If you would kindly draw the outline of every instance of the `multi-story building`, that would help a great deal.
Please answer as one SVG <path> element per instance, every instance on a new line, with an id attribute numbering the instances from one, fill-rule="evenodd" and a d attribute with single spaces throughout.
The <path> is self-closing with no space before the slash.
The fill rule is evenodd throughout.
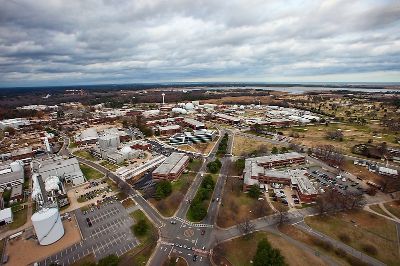
<path id="1" fill-rule="evenodd" d="M 183 121 L 184 124 L 189 127 L 193 129 L 194 130 L 199 130 L 204 129 L 206 128 L 204 123 L 196 120 L 194 119 L 189 118 L 185 118 Z"/>
<path id="2" fill-rule="evenodd" d="M 63 182 L 70 183 L 75 186 L 84 183 L 85 179 L 83 174 L 80 168 L 78 160 L 75 158 L 64 159 L 61 157 L 53 157 L 49 158 L 40 160 L 36 160 L 32 162 L 32 171 L 42 177 L 43 181 L 46 181 L 46 179 L 54 176 L 59 177 Z"/>
<path id="3" fill-rule="evenodd" d="M 157 128 L 157 132 L 158 130 L 159 134 L 164 136 L 167 135 L 172 135 L 176 133 L 180 132 L 181 128 L 179 125 L 168 125 L 166 126 L 158 126 Z"/>
<path id="4" fill-rule="evenodd" d="M 153 179 L 160 180 L 162 179 L 167 180 L 175 180 L 179 178 L 185 169 L 189 162 L 189 156 L 183 153 L 180 153 L 174 152 L 160 165 L 153 171 L 152 175 Z"/>
<path id="5" fill-rule="evenodd" d="M 240 119 L 236 117 L 230 115 L 219 113 L 218 113 L 214 115 L 216 119 L 224 123 L 233 124 L 238 124 L 240 123 Z"/>

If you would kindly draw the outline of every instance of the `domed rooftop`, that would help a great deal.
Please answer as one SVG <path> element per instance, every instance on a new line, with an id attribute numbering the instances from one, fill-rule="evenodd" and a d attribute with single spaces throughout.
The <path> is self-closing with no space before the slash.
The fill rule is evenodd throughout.
<path id="1" fill-rule="evenodd" d="M 128 153 L 132 152 L 132 148 L 128 146 L 124 146 L 121 150 L 121 153 L 126 154 L 130 154 Z"/>
<path id="2" fill-rule="evenodd" d="M 185 108 L 187 110 L 193 110 L 194 108 L 194 107 L 193 103 L 186 103 Z"/>

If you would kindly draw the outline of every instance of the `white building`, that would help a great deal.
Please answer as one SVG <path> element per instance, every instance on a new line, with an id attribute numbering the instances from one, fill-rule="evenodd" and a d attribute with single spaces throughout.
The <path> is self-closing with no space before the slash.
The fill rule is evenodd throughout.
<path id="1" fill-rule="evenodd" d="M 5 208 L 7 209 L 0 210 L 0 225 L 9 224 L 13 222 L 13 214 L 11 208 Z"/>
<path id="2" fill-rule="evenodd" d="M 79 185 L 85 182 L 84 176 L 80 168 L 78 160 L 75 158 L 64 159 L 60 157 L 51 158 L 42 160 L 35 160 L 32 164 L 32 168 L 33 172 L 41 175 L 45 183 L 46 179 L 52 176 L 56 176 L 60 178 L 60 180 L 64 180 L 66 183 L 70 183 L 75 186 Z"/>
<path id="3" fill-rule="evenodd" d="M 0 164 L 0 189 L 4 189 L 13 187 L 24 183 L 24 170 L 22 161 L 16 161 L 14 162 L 4 164 Z"/>
<path id="4" fill-rule="evenodd" d="M 18 128 L 21 126 L 30 125 L 30 121 L 24 118 L 15 118 L 13 119 L 8 119 L 0 121 L 0 129 L 4 129 L 8 127 L 17 128 Z"/>

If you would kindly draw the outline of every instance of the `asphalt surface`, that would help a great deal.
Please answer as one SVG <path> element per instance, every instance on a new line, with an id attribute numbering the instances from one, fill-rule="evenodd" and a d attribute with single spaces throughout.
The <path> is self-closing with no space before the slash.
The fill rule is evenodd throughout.
<path id="1" fill-rule="evenodd" d="M 91 253 L 93 253 L 97 260 L 111 254 L 115 254 L 119 256 L 138 245 L 138 241 L 132 233 L 130 229 L 134 222 L 125 209 L 119 202 L 111 202 L 103 205 L 98 208 L 94 208 L 85 214 L 79 209 L 74 211 L 75 216 L 82 234 L 83 239 L 79 242 L 53 255 L 38 263 L 40 265 L 49 265 L 52 263 L 57 263 L 60 265 L 69 265 Z M 88 225 L 87 219 L 90 219 L 92 226 Z"/>
<path id="2" fill-rule="evenodd" d="M 205 158 L 201 167 L 185 197 L 178 209 L 174 217 L 166 218 L 160 214 L 138 193 L 128 183 L 129 189 L 127 190 L 147 216 L 155 225 L 158 228 L 160 237 L 155 251 L 149 261 L 149 265 L 156 266 L 161 265 L 170 255 L 182 257 L 187 261 L 189 265 L 210 265 L 209 252 L 218 243 L 243 235 L 236 225 L 226 229 L 221 229 L 214 226 L 218 211 L 220 200 L 211 201 L 206 218 L 200 223 L 192 223 L 185 220 L 187 211 L 189 207 L 188 200 L 193 198 L 197 191 L 200 185 L 206 169 L 206 164 L 214 159 L 218 145 L 216 145 L 208 157 Z M 222 159 L 222 165 L 218 179 L 213 194 L 214 199 L 222 197 L 223 188 L 228 172 L 228 163 L 232 158 L 229 151 L 227 156 Z M 315 208 L 310 207 L 302 209 L 293 209 L 289 211 L 287 215 L 289 223 L 298 224 L 302 222 L 305 216 L 316 214 L 317 212 Z M 279 220 L 279 214 L 269 216 L 256 219 L 251 221 L 254 225 L 256 230 L 269 230 L 276 225 Z M 288 143 L 243 133 L 230 130 L 225 131 L 223 128 L 220 133 L 221 137 L 226 131 L 230 136 L 228 144 L 228 151 L 232 150 L 232 133 L 244 135 L 257 139 L 259 138 L 275 144 L 288 145 Z M 115 175 L 103 167 L 92 162 L 79 158 L 79 162 L 83 162 L 105 174 L 117 183 L 128 184 L 120 179 Z M 308 156 L 307 159 L 316 163 L 322 167 L 329 170 L 335 170 L 320 161 Z M 361 259 L 366 262 L 375 265 L 382 265 L 375 263 L 374 259 L 362 254 Z M 324 239 L 323 236 L 316 235 L 317 238 Z M 192 261 L 196 254 L 196 261 Z"/>

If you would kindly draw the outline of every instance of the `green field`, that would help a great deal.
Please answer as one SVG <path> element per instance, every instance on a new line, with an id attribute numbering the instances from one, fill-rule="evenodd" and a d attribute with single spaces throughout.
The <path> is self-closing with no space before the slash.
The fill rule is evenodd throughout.
<path id="1" fill-rule="evenodd" d="M 79 165 L 82 171 L 82 172 L 87 179 L 87 180 L 96 179 L 104 177 L 104 174 L 103 174 L 95 169 L 85 164 L 81 163 Z"/>
<path id="2" fill-rule="evenodd" d="M 99 160 L 88 152 L 89 151 L 83 150 L 80 150 L 73 152 L 73 155 L 77 156 L 90 161 L 95 161 Z"/>

